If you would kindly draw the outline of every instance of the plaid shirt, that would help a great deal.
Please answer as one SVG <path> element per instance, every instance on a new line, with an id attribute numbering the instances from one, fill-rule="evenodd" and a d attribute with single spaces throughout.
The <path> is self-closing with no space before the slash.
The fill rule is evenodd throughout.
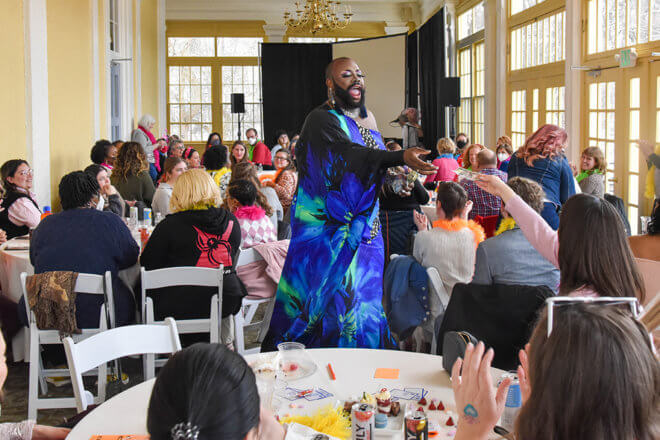
<path id="1" fill-rule="evenodd" d="M 469 199 L 473 202 L 473 207 L 469 215 L 469 219 L 473 219 L 478 215 L 484 217 L 498 215 L 501 207 L 501 199 L 482 190 L 472 181 L 464 179 L 460 181 L 460 183 L 466 191 Z M 507 174 L 495 168 L 490 168 L 479 171 L 480 173 L 490 175 L 496 175 L 505 182 L 507 181 Z"/>

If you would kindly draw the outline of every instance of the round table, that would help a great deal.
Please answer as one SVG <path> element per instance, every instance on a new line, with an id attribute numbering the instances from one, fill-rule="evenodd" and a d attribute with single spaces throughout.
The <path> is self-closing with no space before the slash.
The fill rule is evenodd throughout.
<path id="1" fill-rule="evenodd" d="M 295 403 L 303 402 L 305 408 L 296 410 L 306 413 L 313 412 L 314 408 L 334 403 L 365 391 L 375 392 L 383 386 L 389 389 L 424 388 L 430 392 L 425 399 L 438 399 L 443 402 L 447 410 L 452 411 L 455 419 L 454 399 L 448 372 L 442 370 L 442 357 L 419 353 L 383 350 L 351 349 L 312 349 L 307 351 L 318 367 L 317 371 L 308 378 L 288 383 L 288 386 L 303 389 L 310 387 L 322 388 L 334 395 L 315 402 L 308 402 L 302 399 Z M 147 434 L 146 419 L 148 404 L 154 380 L 150 380 L 125 391 L 102 404 L 83 419 L 71 432 L 66 440 L 88 440 L 94 435 Z M 399 369 L 399 379 L 375 379 L 374 375 L 376 368 L 388 368 Z M 330 381 L 326 367 L 331 362 L 337 381 Z M 493 368 L 491 372 L 495 383 L 504 372 Z M 280 409 L 279 414 L 293 411 L 287 405 Z M 245 357 L 248 362 L 261 355 L 256 354 Z M 494 434 L 492 438 L 500 438 Z"/>
<path id="2" fill-rule="evenodd" d="M 23 294 L 20 283 L 20 272 L 26 272 L 30 275 L 34 273 L 33 267 L 30 263 L 29 254 L 29 240 L 20 238 L 14 238 L 0 246 L 0 286 L 2 286 L 2 294 L 17 304 Z"/>

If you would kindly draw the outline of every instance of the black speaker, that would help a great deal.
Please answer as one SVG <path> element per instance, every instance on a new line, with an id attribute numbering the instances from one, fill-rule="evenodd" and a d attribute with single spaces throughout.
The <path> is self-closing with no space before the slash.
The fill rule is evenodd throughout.
<path id="1" fill-rule="evenodd" d="M 233 93 L 235 94 L 231 94 L 231 112 L 234 113 L 245 113 L 244 97 L 244 93 Z"/>
<path id="2" fill-rule="evenodd" d="M 460 77 L 449 77 L 447 78 L 441 78 L 439 86 L 439 94 L 440 104 L 446 106 L 460 107 Z"/>

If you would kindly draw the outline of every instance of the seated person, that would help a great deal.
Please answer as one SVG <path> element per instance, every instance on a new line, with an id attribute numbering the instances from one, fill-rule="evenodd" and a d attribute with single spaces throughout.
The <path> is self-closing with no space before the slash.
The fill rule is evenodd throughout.
<path id="1" fill-rule="evenodd" d="M 415 212 L 415 222 L 420 232 L 416 235 L 413 250 L 413 256 L 423 267 L 436 267 L 442 281 L 442 286 L 449 296 L 457 283 L 469 283 L 473 276 L 476 247 L 484 240 L 485 236 L 482 227 L 473 221 L 468 219 L 468 214 L 472 206 L 472 202 L 468 201 L 466 192 L 460 185 L 454 182 L 442 182 L 438 185 L 437 196 L 437 205 L 436 209 L 438 220 L 433 223 L 433 229 L 428 230 L 428 220 L 425 215 Z M 436 296 L 432 294 L 430 305 L 434 319 L 443 311 Z M 432 325 L 424 329 L 432 334 L 434 330 Z"/>
<path id="2" fill-rule="evenodd" d="M 33 184 L 33 171 L 25 160 L 15 159 L 4 163 L 0 169 L 0 173 L 2 181 L 2 191 L 0 195 L 0 228 L 6 232 L 6 238 L 10 240 L 16 237 L 26 235 L 39 224 L 42 214 L 36 201 L 36 195 L 31 191 Z"/>
<path id="3" fill-rule="evenodd" d="M 151 206 L 152 199 L 155 192 L 155 187 L 152 179 L 150 175 L 150 165 L 141 145 L 136 142 L 127 142 L 121 148 L 116 160 L 111 177 L 111 181 L 125 200 L 131 202 L 133 201 L 142 202 L 148 206 Z M 157 171 L 152 163 L 153 169 L 153 173 Z"/>
<path id="4" fill-rule="evenodd" d="M 660 261 L 660 202 L 656 201 L 650 220 L 647 226 L 647 235 L 632 236 L 628 238 L 633 255 L 638 258 L 655 261 Z"/>
<path id="5" fill-rule="evenodd" d="M 469 215 L 469 219 L 473 219 L 478 215 L 482 217 L 495 216 L 499 214 L 501 205 L 501 199 L 486 192 L 479 188 L 474 181 L 467 179 L 462 179 L 460 183 L 466 191 L 468 195 L 468 199 L 473 202 L 473 207 Z M 506 182 L 507 178 L 507 174 L 497 169 L 497 158 L 494 152 L 488 149 L 483 149 L 477 155 L 477 162 L 474 170 L 487 175 L 497 175 L 502 181 Z"/>
<path id="6" fill-rule="evenodd" d="M 165 160 L 163 168 L 163 172 L 160 183 L 154 195 L 152 203 L 152 209 L 154 213 L 159 213 L 163 216 L 165 216 L 171 212 L 169 204 L 173 189 L 174 186 L 179 176 L 187 170 L 186 162 L 181 157 L 170 157 Z"/>
<path id="7" fill-rule="evenodd" d="M 285 213 L 288 211 L 291 206 L 297 187 L 297 175 L 290 151 L 285 149 L 280 149 L 275 155 L 274 165 L 277 169 L 273 180 L 264 180 L 262 184 L 272 187 L 276 192 Z"/>
<path id="8" fill-rule="evenodd" d="M 114 186 L 111 184 L 109 174 L 105 166 L 93 164 L 84 169 L 85 172 L 96 179 L 100 189 L 100 195 L 101 195 L 97 209 L 114 213 L 121 217 L 124 217 L 125 203 L 123 199 Z"/>
<path id="9" fill-rule="evenodd" d="M 260 181 L 257 174 L 257 169 L 255 165 L 249 162 L 239 163 L 232 167 L 232 179 L 230 183 L 235 180 L 249 180 L 254 184 L 258 191 L 256 200 L 258 205 L 263 208 L 266 214 L 270 219 L 276 229 L 278 228 L 278 221 L 283 221 L 283 209 L 276 192 L 273 188 L 267 186 L 263 186 Z"/>
<path id="10" fill-rule="evenodd" d="M 32 420 L 27 420 L 20 423 L 0 423 L 0 438 L 4 440 L 65 440 L 70 431 L 69 429 L 38 425 Z M 0 395 L 2 395 L 1 391 L 8 374 L 8 368 L 6 362 L 6 344 L 2 332 L 0 332 Z"/>
<path id="11" fill-rule="evenodd" d="M 660 364 L 654 354 L 648 332 L 640 322 L 630 316 L 630 310 L 603 304 L 574 303 L 555 308 L 549 337 L 547 312 L 543 314 L 533 333 L 526 350 L 520 353 L 521 365 L 518 369 L 522 406 L 516 417 L 512 438 L 527 440 L 579 439 L 586 440 L 654 439 L 660 438 L 660 415 L 658 408 L 660 397 Z M 463 360 L 459 359 L 452 368 L 452 383 L 459 419 L 455 440 L 485 440 L 491 438 L 493 429 L 504 410 L 510 379 L 505 379 L 496 389 L 489 371 L 494 355 L 492 348 L 484 354 L 485 348 L 482 342 L 475 347 L 469 343 Z"/>
<path id="12" fill-rule="evenodd" d="M 591 194 L 600 197 L 604 197 L 605 191 L 605 176 L 607 164 L 602 150 L 598 147 L 589 147 L 582 151 L 580 162 L 580 172 L 575 175 L 577 181 L 583 194 Z"/>
<path id="13" fill-rule="evenodd" d="M 219 189 L 207 173 L 199 169 L 194 169 L 182 174 L 178 179 L 171 196 L 170 205 L 173 213 L 164 218 L 155 228 L 140 257 L 140 263 L 147 270 L 185 266 L 217 268 L 222 264 L 224 269 L 222 308 L 222 319 L 236 314 L 240 310 L 242 299 L 246 294 L 245 289 L 235 272 L 234 265 L 237 259 L 241 241 L 241 230 L 237 219 L 227 210 L 217 207 L 221 201 Z M 218 291 L 213 287 L 191 287 L 183 286 L 166 288 L 148 291 L 147 295 L 154 299 L 154 318 L 159 321 L 167 317 L 178 319 L 209 318 L 211 297 Z M 227 345 L 233 341 L 231 320 L 223 319 L 222 338 Z"/>
<path id="14" fill-rule="evenodd" d="M 222 145 L 212 146 L 206 150 L 203 156 L 203 163 L 206 168 L 206 172 L 210 175 L 220 191 L 220 195 L 221 199 L 224 199 L 227 186 L 231 179 L 231 170 L 228 165 L 228 151 L 226 146 Z"/>
<path id="15" fill-rule="evenodd" d="M 256 128 L 248 128 L 246 131 L 246 135 L 248 142 L 248 159 L 252 162 L 261 166 L 265 170 L 274 170 L 273 165 L 271 152 L 264 142 L 258 139 L 258 134 Z"/>
<path id="16" fill-rule="evenodd" d="M 131 267 L 137 263 L 139 247 L 121 218 L 113 213 L 96 210 L 100 189 L 95 178 L 82 171 L 75 171 L 64 176 L 59 185 L 59 194 L 63 211 L 46 217 L 33 232 L 30 250 L 30 258 L 35 274 L 53 271 L 70 271 L 103 275 L 107 270 L 112 272 L 114 302 L 117 325 L 125 325 L 134 322 L 135 308 L 133 293 L 118 276 L 119 271 Z M 99 313 L 103 298 L 99 295 L 77 294 L 76 299 L 76 320 L 79 328 L 97 328 L 99 324 Z"/>
<path id="17" fill-rule="evenodd" d="M 92 163 L 104 167 L 108 173 L 108 175 L 111 174 L 118 153 L 118 149 L 116 145 L 105 139 L 101 139 L 96 142 L 92 148 L 90 156 Z"/>
<path id="18" fill-rule="evenodd" d="M 159 373 L 152 390 L 147 415 L 147 427 L 151 440 L 216 440 L 290 440 L 335 439 L 298 424 L 290 424 L 286 430 L 265 407 L 270 402 L 261 402 L 254 373 L 243 357 L 218 344 L 198 343 L 173 355 Z M 230 404 L 223 400 L 222 396 L 232 399 Z"/>
<path id="19" fill-rule="evenodd" d="M 437 172 L 426 177 L 425 184 L 431 184 L 440 181 L 454 181 L 456 178 L 455 170 L 460 167 L 454 156 L 456 149 L 454 142 L 449 138 L 442 138 L 438 140 L 437 145 L 438 157 L 431 162 L 437 167 Z"/>
<path id="20" fill-rule="evenodd" d="M 557 292 L 559 283 L 559 270 L 538 253 L 525 237 L 523 233 L 515 221 L 507 212 L 503 204 L 501 211 L 503 219 L 495 236 L 484 241 L 477 247 L 475 270 L 473 283 L 486 285 L 493 284 L 511 284 L 535 286 L 544 285 Z M 514 177 L 508 181 L 508 186 L 528 205 L 540 214 L 543 209 L 544 194 L 541 186 L 532 180 L 520 177 Z"/>
<path id="21" fill-rule="evenodd" d="M 277 241 L 277 232 L 269 218 L 266 215 L 265 210 L 256 204 L 257 190 L 254 184 L 247 180 L 238 180 L 231 182 L 227 190 L 227 204 L 230 210 L 238 220 L 242 235 L 241 248 L 246 249 L 259 244 Z"/>
<path id="22" fill-rule="evenodd" d="M 497 156 L 497 168 L 501 171 L 506 173 L 507 171 L 511 156 L 513 153 L 512 142 L 509 136 L 504 135 L 497 139 L 495 151 Z"/>

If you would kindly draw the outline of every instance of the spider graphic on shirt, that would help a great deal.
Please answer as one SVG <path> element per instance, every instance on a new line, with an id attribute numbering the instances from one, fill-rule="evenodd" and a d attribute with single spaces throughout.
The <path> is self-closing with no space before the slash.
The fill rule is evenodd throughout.
<path id="1" fill-rule="evenodd" d="M 231 255 L 231 245 L 228 241 L 233 228 L 233 223 L 231 220 L 222 236 L 202 231 L 198 228 L 194 227 L 198 235 L 197 237 L 196 244 L 201 253 L 196 265 L 198 267 L 202 267 L 217 268 L 222 264 L 225 268 L 233 266 Z"/>

